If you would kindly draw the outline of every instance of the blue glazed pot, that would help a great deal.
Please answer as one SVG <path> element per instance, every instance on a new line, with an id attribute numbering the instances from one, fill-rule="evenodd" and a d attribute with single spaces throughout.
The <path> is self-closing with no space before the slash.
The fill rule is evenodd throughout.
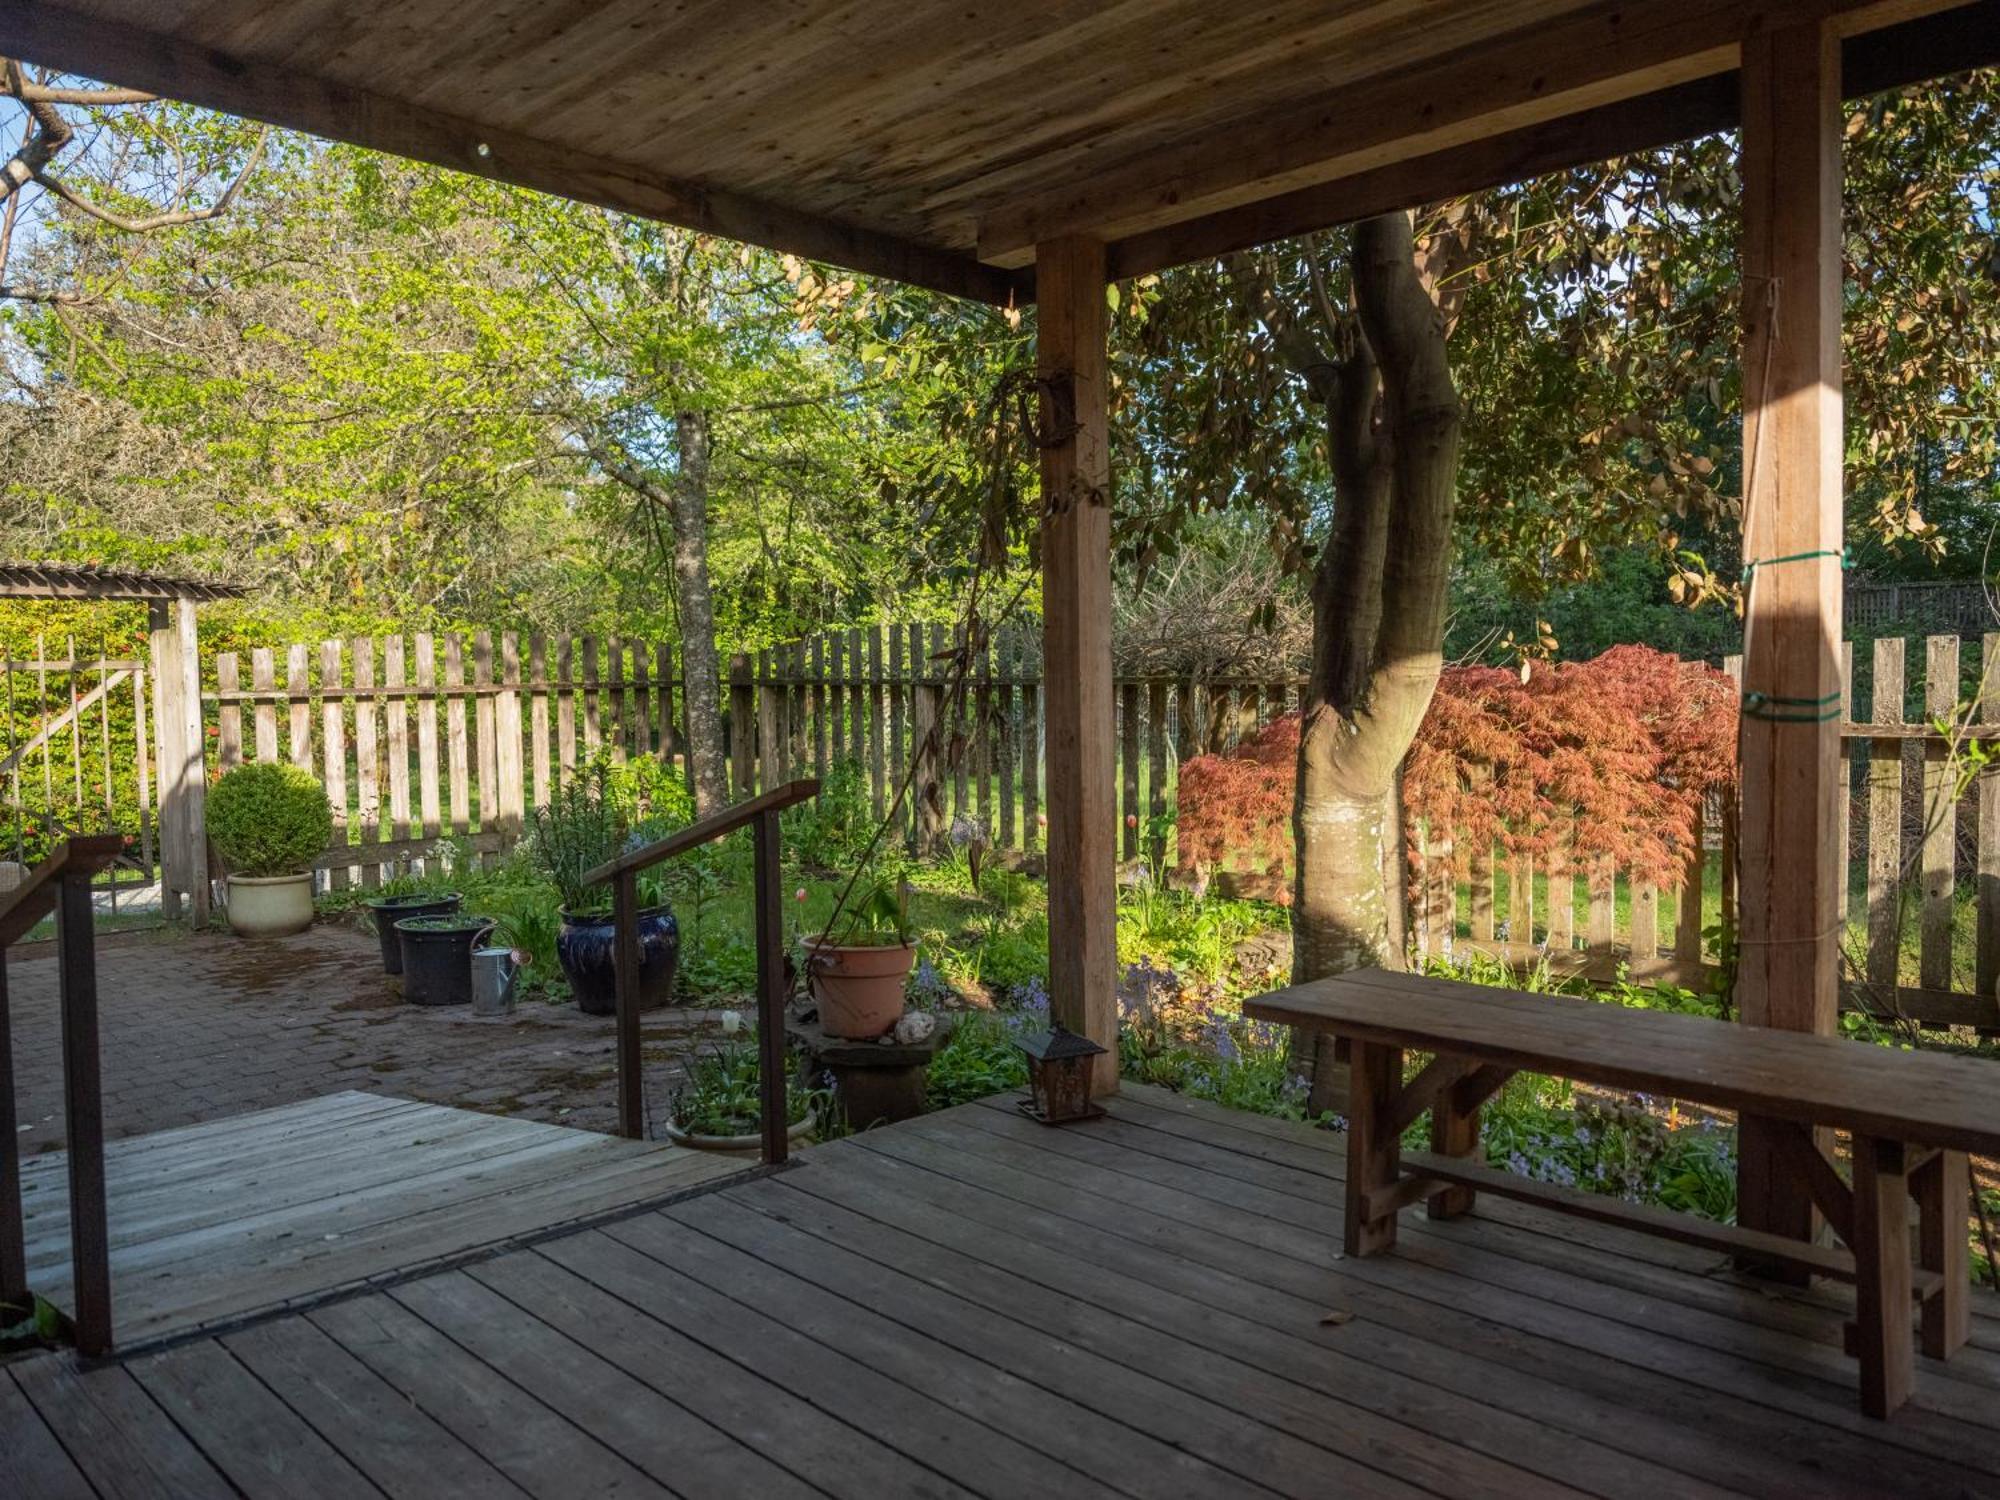
<path id="1" fill-rule="evenodd" d="M 556 941 L 558 961 L 582 1012 L 597 1015 L 613 1015 L 616 1009 L 615 960 L 615 927 L 610 915 L 577 917 L 563 910 Z M 641 910 L 637 915 L 641 960 L 639 979 L 640 1010 L 651 1010 L 671 1002 L 680 946 L 676 919 L 666 905 Z"/>

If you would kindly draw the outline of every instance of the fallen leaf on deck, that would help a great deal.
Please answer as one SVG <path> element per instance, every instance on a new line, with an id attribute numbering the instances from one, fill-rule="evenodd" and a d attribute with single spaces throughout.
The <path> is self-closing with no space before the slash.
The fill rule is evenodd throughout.
<path id="1" fill-rule="evenodd" d="M 1354 1315 L 1351 1311 L 1337 1310 L 1326 1313 L 1320 1318 L 1320 1327 L 1341 1326 L 1351 1321 Z"/>

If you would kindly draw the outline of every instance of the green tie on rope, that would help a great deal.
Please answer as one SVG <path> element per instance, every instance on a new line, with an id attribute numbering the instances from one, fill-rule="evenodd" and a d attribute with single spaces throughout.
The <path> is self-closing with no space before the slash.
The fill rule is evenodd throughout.
<path id="1" fill-rule="evenodd" d="M 1747 692 L 1742 695 L 1741 710 L 1744 716 L 1767 722 L 1818 723 L 1830 721 L 1841 717 L 1840 692 L 1814 698 L 1777 697 L 1759 692 Z M 1843 570 L 1851 566 L 1849 555 L 1844 548 L 1837 551 L 1821 549 L 1746 562 L 1743 569 L 1744 583 L 1747 591 L 1757 569 L 1824 558 L 1837 558 Z"/>

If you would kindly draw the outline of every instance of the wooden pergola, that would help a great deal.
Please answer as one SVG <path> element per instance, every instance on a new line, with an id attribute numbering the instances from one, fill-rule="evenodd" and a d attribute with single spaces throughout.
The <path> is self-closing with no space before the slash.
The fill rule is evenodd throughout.
<path id="1" fill-rule="evenodd" d="M 248 591 L 240 585 L 136 570 L 49 562 L 0 562 L 0 599 L 142 603 L 147 605 L 154 762 L 158 773 L 162 911 L 170 918 L 179 916 L 181 896 L 187 896 L 193 925 L 205 927 L 210 915 L 210 886 L 205 829 L 205 740 L 203 730 L 197 612 L 199 604 L 243 597 Z"/>
<path id="2" fill-rule="evenodd" d="M 1044 399 L 1065 439 L 1044 452 L 1045 651 L 1052 1007 L 1072 1027 L 1112 1046 L 1097 1085 L 1116 1088 L 1110 527 L 1104 283 L 1115 279 L 1720 129 L 1743 130 L 1746 419 L 1745 556 L 1807 559 L 1762 575 L 1753 602 L 1744 683 L 1773 702 L 1839 702 L 1841 504 L 1841 99 L 2000 61 L 2000 2 L 1977 0 L 1283 0 L 1252 8 L 1197 0 L 947 5 L 895 0 L 777 6 L 516 0 L 471 7 L 445 0 L 0 0 L 0 53 L 994 304 L 1036 303 Z M 1802 714 L 1745 719 L 1742 742 L 1740 1002 L 1746 1022 L 1823 1033 L 1834 1028 L 1840 884 L 1836 717 Z M 1803 1238 L 1813 1225 L 1806 1189 L 1759 1140 L 1754 1119 L 1744 1127 L 1743 1222 Z"/>

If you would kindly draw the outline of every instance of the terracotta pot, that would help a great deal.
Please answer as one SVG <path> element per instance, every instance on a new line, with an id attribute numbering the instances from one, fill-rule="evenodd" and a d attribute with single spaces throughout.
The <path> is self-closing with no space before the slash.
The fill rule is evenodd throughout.
<path id="1" fill-rule="evenodd" d="M 313 924 L 313 875 L 309 872 L 275 877 L 253 877 L 231 874 L 228 878 L 228 921 L 233 932 L 249 937 L 275 937 L 303 932 Z"/>
<path id="2" fill-rule="evenodd" d="M 818 1008 L 820 1025 L 827 1035 L 848 1040 L 872 1040 L 888 1033 L 905 1012 L 905 985 L 916 958 L 916 945 L 864 946 L 833 944 L 816 937 L 807 942 L 807 962 L 811 991 Z"/>

